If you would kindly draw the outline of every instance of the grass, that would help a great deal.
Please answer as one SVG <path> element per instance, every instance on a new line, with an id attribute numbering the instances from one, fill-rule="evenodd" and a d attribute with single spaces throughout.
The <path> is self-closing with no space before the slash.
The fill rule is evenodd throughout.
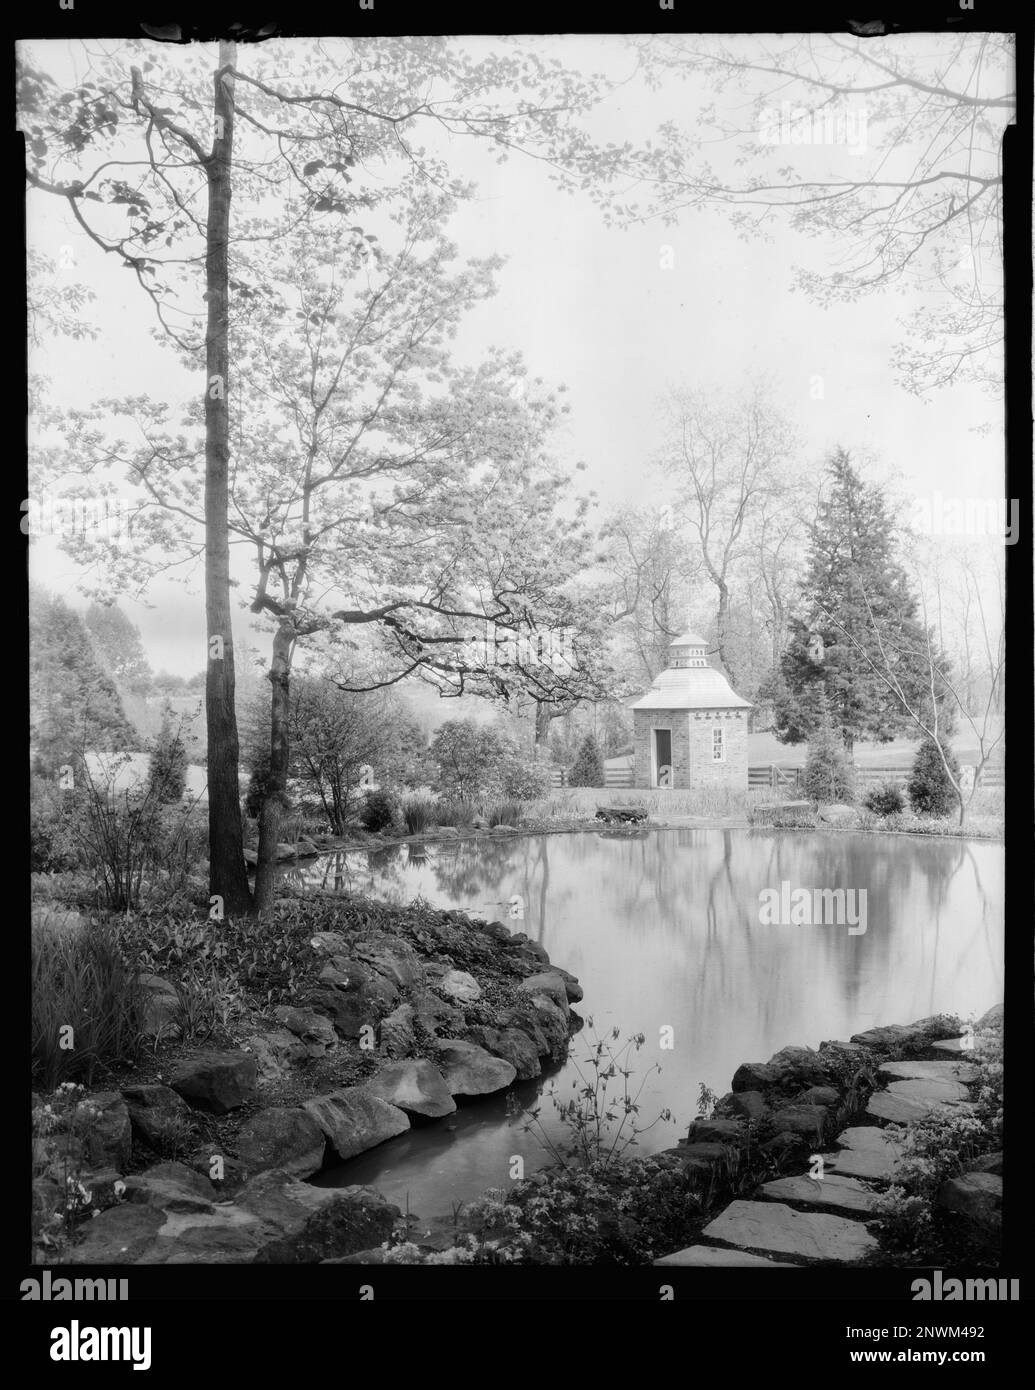
<path id="1" fill-rule="evenodd" d="M 416 795 L 404 799 L 401 808 L 402 818 L 408 834 L 419 834 L 424 832 L 432 825 L 436 823 L 436 818 L 440 813 L 434 799 L 426 796 Z"/>
<path id="2" fill-rule="evenodd" d="M 33 926 L 31 944 L 31 1019 L 33 1083 L 52 1090 L 63 1082 L 80 1081 L 90 1085 L 97 1069 L 133 1060 L 143 1051 L 140 1029 L 144 993 L 121 953 L 116 932 L 110 925 L 94 923 L 58 925 L 54 919 Z"/>

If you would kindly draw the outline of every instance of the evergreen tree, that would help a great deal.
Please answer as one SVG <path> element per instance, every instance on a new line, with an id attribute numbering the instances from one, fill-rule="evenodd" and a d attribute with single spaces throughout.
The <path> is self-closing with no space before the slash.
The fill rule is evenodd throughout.
<path id="1" fill-rule="evenodd" d="M 956 757 L 946 742 L 941 743 L 942 752 L 932 737 L 923 738 L 916 755 L 907 789 L 912 809 L 919 814 L 944 815 L 960 805 L 956 789 L 959 784 L 960 770 Z M 951 779 L 945 765 L 946 761 L 952 774 Z"/>
<path id="2" fill-rule="evenodd" d="M 166 804 L 179 802 L 185 793 L 188 762 L 188 756 L 182 728 L 173 729 L 171 709 L 167 706 L 163 713 L 161 726 L 151 753 L 149 768 L 149 781 L 153 792 L 159 802 Z"/>
<path id="3" fill-rule="evenodd" d="M 833 727 L 825 694 L 819 690 L 817 697 L 817 723 L 809 743 L 808 754 L 802 777 L 802 786 L 808 798 L 817 803 L 851 803 L 854 799 L 854 768 L 846 754 L 843 742 Z"/>
<path id="4" fill-rule="evenodd" d="M 811 738 L 822 723 L 820 693 L 824 696 L 834 725 L 849 755 L 858 737 L 886 743 L 914 724 L 891 686 L 897 684 L 912 707 L 931 715 L 929 649 L 937 670 L 948 670 L 917 617 L 917 606 L 903 568 L 895 556 L 891 520 L 879 489 L 862 481 L 845 450 L 839 448 L 829 464 L 831 487 L 811 532 L 808 570 L 801 589 L 799 614 L 789 623 L 789 642 L 781 661 L 778 680 L 773 680 L 776 730 L 782 741 L 796 743 Z M 947 709 L 939 713 L 940 726 L 951 733 Z"/>
<path id="5" fill-rule="evenodd" d="M 604 786 L 605 778 L 603 756 L 599 745 L 594 735 L 590 732 L 583 740 L 580 746 L 568 780 L 570 786 L 599 788 Z"/>
<path id="6" fill-rule="evenodd" d="M 137 749 L 139 740 L 127 718 L 114 682 L 97 661 L 83 619 L 61 599 L 35 585 L 30 587 L 29 659 L 30 673 L 30 739 L 36 771 L 49 776 L 64 764 L 74 764 L 85 751 L 123 751 Z"/>

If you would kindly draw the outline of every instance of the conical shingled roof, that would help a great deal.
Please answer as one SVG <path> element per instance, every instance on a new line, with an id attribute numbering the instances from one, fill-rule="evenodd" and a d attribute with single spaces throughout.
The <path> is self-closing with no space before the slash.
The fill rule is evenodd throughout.
<path id="1" fill-rule="evenodd" d="M 702 652 L 698 664 L 686 666 L 671 666 L 658 674 L 647 693 L 630 705 L 631 709 L 701 710 L 751 708 L 753 704 L 735 693 L 724 676 L 704 661 Z M 688 632 L 671 644 L 672 648 L 687 647 L 705 647 L 704 640 Z"/>

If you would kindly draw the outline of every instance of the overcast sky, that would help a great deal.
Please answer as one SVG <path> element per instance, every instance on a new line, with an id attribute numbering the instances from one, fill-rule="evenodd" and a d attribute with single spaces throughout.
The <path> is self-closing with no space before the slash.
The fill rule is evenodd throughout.
<path id="1" fill-rule="evenodd" d="M 449 156 L 456 174 L 479 185 L 479 196 L 457 214 L 452 231 L 464 254 L 506 256 L 496 299 L 472 312 L 457 341 L 458 355 L 473 363 L 490 344 L 521 349 L 532 375 L 569 388 L 570 416 L 559 446 L 566 463 L 586 462 L 579 486 L 597 491 L 602 507 L 649 501 L 644 468 L 662 441 L 657 400 L 668 386 L 736 387 L 758 373 L 774 379 L 777 400 L 801 431 L 807 457 L 819 459 L 838 443 L 877 459 L 876 476 L 895 478 L 904 494 L 1002 495 L 1002 407 L 974 388 L 960 385 L 920 402 L 895 385 L 891 362 L 900 317 L 916 302 L 894 291 L 825 310 L 791 290 L 795 265 L 827 269 L 832 248 L 790 232 L 780 216 L 769 220 L 770 241 L 737 239 L 721 212 L 692 213 L 678 226 L 643 225 L 610 230 L 588 198 L 556 191 L 542 167 L 517 156 L 499 167 L 477 142 L 456 140 Z M 57 199 L 39 193 L 29 198 L 28 242 L 58 262 L 62 246 L 72 245 L 76 264 L 73 274 L 98 294 L 87 312 L 101 331 L 95 342 L 55 341 L 33 356 L 30 367 L 51 377 L 54 400 L 83 405 L 102 395 L 193 389 L 167 351 L 151 341 L 151 321 L 134 278 L 83 237 Z M 152 666 L 189 674 L 204 666 L 204 622 L 199 571 L 190 592 L 164 581 L 152 587 L 150 609 L 129 601 L 122 605 L 140 628 Z M 594 117 L 593 133 L 616 142 L 646 137 L 664 120 L 695 121 L 695 105 L 715 100 L 707 86 L 678 82 L 651 94 L 636 80 L 620 88 Z M 631 56 L 618 36 L 539 39 L 568 65 L 623 75 L 631 71 Z M 76 570 L 49 539 L 32 542 L 32 575 L 76 603 Z M 781 147 L 778 163 L 858 174 L 859 158 L 846 144 L 817 149 Z M 36 42 L 29 46 L 45 68 L 69 71 L 66 46 Z M 921 35 L 894 39 L 937 59 L 941 36 Z M 733 175 L 732 150 L 718 145 L 710 155 L 718 172 Z M 882 137 L 872 123 L 865 134 L 871 145 Z M 815 399 L 814 377 L 822 377 L 823 399 Z"/>

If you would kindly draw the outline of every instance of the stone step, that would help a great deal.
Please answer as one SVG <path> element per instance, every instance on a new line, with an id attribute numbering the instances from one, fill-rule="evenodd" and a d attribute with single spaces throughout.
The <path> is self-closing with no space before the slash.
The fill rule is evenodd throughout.
<path id="1" fill-rule="evenodd" d="M 902 1152 L 902 1145 L 889 1137 L 877 1126 L 847 1128 L 835 1140 L 840 1152 L 824 1156 L 825 1171 L 872 1181 L 889 1182 L 893 1180 L 895 1165 Z"/>
<path id="2" fill-rule="evenodd" d="M 887 1062 L 878 1069 L 878 1078 L 887 1081 L 912 1080 L 950 1081 L 965 1084 L 976 1081 L 978 1077 L 978 1069 L 973 1065 L 963 1061 L 941 1060 L 926 1061 L 920 1060 Z"/>
<path id="3" fill-rule="evenodd" d="M 914 1080 L 894 1081 L 886 1090 L 874 1093 L 867 1104 L 866 1113 L 882 1124 L 890 1123 L 907 1125 L 925 1118 L 941 1106 L 950 1104 L 957 1108 L 972 1110 L 976 1108 L 968 1101 L 969 1091 L 957 1081 Z"/>
<path id="4" fill-rule="evenodd" d="M 817 1180 L 806 1175 L 784 1177 L 759 1186 L 755 1196 L 761 1200 L 807 1205 L 817 1209 L 857 1219 L 865 1217 L 871 1213 L 878 1194 L 866 1187 L 856 1179 L 838 1174 L 829 1174 Z"/>
<path id="5" fill-rule="evenodd" d="M 878 1243 L 860 1222 L 829 1214 L 796 1211 L 781 1203 L 738 1200 L 732 1203 L 702 1231 L 703 1237 L 755 1253 L 789 1255 L 806 1261 L 843 1264 L 857 1263 L 878 1250 Z"/>
<path id="6" fill-rule="evenodd" d="M 971 1040 L 963 1037 L 936 1041 L 930 1044 L 930 1049 L 941 1054 L 966 1056 L 970 1055 L 973 1045 Z"/>
<path id="7" fill-rule="evenodd" d="M 801 1268 L 799 1266 L 754 1255 L 738 1250 L 695 1245 L 653 1261 L 658 1266 L 702 1267 L 709 1268 L 734 1267 Z"/>

